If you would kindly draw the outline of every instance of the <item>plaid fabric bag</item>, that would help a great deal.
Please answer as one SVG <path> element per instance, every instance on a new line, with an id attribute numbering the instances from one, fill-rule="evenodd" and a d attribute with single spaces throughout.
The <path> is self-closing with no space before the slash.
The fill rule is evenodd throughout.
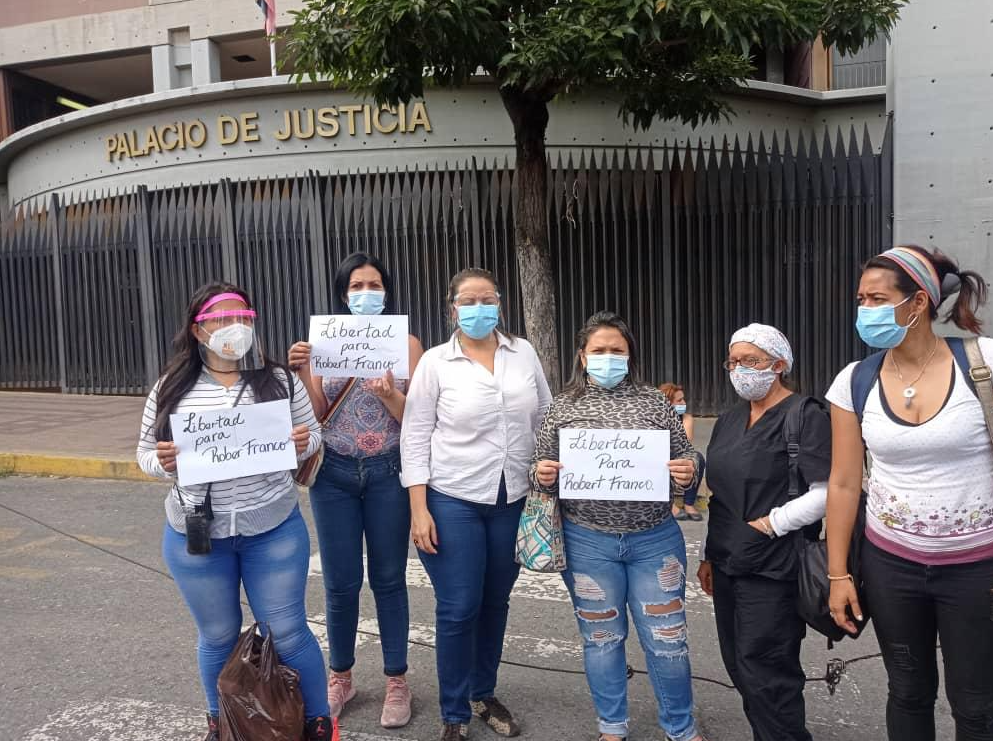
<path id="1" fill-rule="evenodd" d="M 527 497 L 520 521 L 517 535 L 515 561 L 528 570 L 539 572 L 560 572 L 566 570 L 566 561 L 561 516 L 558 499 L 532 490 Z"/>

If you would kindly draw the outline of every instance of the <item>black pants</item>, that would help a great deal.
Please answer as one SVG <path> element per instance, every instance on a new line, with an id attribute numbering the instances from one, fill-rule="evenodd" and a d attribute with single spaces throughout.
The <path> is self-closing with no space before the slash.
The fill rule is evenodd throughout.
<path id="1" fill-rule="evenodd" d="M 890 741 L 931 741 L 935 740 L 934 709 L 938 686 L 936 643 L 940 638 L 945 674 L 945 688 L 956 726 L 955 741 L 993 741 L 993 559 L 967 564 L 928 567 L 893 555 L 867 542 L 864 549 L 862 570 L 866 595 L 888 676 L 887 728 Z"/>
<path id="2" fill-rule="evenodd" d="M 742 698 L 744 712 L 751 726 L 755 741 L 811 741 L 812 737 L 805 727 L 805 707 L 803 695 L 805 676 L 800 660 L 801 643 L 805 633 L 805 625 L 796 612 L 797 585 L 795 580 L 781 581 L 755 576 L 728 576 L 715 566 L 713 570 L 713 595 L 717 630 L 723 662 L 731 679 Z"/>

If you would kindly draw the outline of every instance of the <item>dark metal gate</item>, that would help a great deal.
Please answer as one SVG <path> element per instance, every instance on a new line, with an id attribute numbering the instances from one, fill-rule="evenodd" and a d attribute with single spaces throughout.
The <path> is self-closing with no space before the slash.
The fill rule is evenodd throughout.
<path id="1" fill-rule="evenodd" d="M 523 328 L 513 243 L 512 170 L 505 164 L 468 162 L 454 169 L 320 175 L 263 181 L 231 182 L 109 196 L 88 195 L 65 204 L 53 197 L 43 209 L 21 208 L 0 220 L 0 388 L 53 388 L 76 393 L 135 394 L 146 392 L 166 360 L 190 293 L 208 280 L 227 279 L 248 289 L 260 311 L 261 334 L 276 357 L 306 333 L 309 314 L 328 311 L 334 268 L 356 249 L 378 254 L 394 272 L 400 301 L 425 346 L 442 341 L 449 330 L 444 298 L 449 277 L 464 266 L 481 265 L 494 271 L 503 284 L 511 329 Z M 646 150 L 601 152 L 551 164 L 548 206 L 551 244 L 557 272 L 563 371 L 568 376 L 574 356 L 573 336 L 592 312 L 609 307 L 628 317 L 642 345 L 648 378 L 685 384 L 693 410 L 711 414 L 730 402 L 733 394 L 720 367 L 731 332 L 748 321 L 779 325 L 795 345 L 799 388 L 821 394 L 837 370 L 863 353 L 853 329 L 858 265 L 890 244 L 891 171 L 889 136 L 876 154 L 865 132 L 860 141 L 854 130 L 809 140 L 788 138 Z"/>

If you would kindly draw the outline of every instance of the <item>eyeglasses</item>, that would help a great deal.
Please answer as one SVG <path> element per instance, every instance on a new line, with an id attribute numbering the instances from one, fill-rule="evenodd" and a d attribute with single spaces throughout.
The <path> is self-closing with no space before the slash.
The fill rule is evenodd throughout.
<path id="1" fill-rule="evenodd" d="M 722 363 L 722 367 L 727 371 L 733 371 L 739 365 L 747 368 L 754 369 L 759 365 L 768 362 L 776 362 L 775 358 L 749 356 L 738 360 L 732 359 L 727 359 Z"/>
<path id="2" fill-rule="evenodd" d="M 482 294 L 473 294 L 469 293 L 463 294 L 459 294 L 454 297 L 454 304 L 458 307 L 465 307 L 480 304 L 488 306 L 500 305 L 500 294 L 496 292 L 489 292 Z"/>

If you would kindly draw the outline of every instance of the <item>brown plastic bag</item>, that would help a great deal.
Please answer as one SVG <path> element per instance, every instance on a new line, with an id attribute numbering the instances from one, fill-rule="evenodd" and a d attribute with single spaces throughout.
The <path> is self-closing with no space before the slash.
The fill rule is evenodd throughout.
<path id="1" fill-rule="evenodd" d="M 271 630 L 267 630 L 263 640 L 256 623 L 242 633 L 218 678 L 219 706 L 220 711 L 219 724 L 220 741 L 301 741 L 304 729 L 304 710 L 302 696 L 299 689 L 299 675 L 295 670 L 280 664 L 273 643 Z"/>

